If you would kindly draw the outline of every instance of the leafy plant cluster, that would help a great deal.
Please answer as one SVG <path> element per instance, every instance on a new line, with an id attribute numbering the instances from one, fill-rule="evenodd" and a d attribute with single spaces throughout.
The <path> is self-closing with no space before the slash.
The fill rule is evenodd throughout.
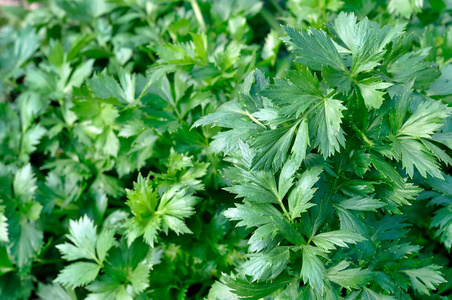
<path id="1" fill-rule="evenodd" d="M 113 0 L 47 0 L 33 10 L 17 7 L 2 7 L 0 38 L 0 299 L 445 299 L 451 298 L 452 193 L 451 68 L 452 51 L 451 6 L 447 1 L 327 1 L 189 0 L 185 1 Z"/>

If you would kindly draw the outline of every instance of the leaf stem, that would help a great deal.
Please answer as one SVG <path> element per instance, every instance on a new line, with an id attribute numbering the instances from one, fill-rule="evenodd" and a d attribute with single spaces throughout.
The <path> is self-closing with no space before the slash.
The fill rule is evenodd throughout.
<path id="1" fill-rule="evenodd" d="M 363 140 L 367 145 L 367 146 L 372 147 L 373 147 L 374 143 L 366 136 L 364 132 L 363 132 L 354 124 L 352 124 L 352 128 L 360 135 Z"/>
<path id="2" fill-rule="evenodd" d="M 248 117 L 258 125 L 264 128 L 265 129 L 267 129 L 267 127 L 258 120 L 247 111 L 245 110 L 246 113 Z"/>
<path id="3" fill-rule="evenodd" d="M 285 206 L 283 202 L 283 200 L 279 195 L 278 191 L 276 190 L 272 187 L 271 190 L 274 195 L 275 195 L 278 200 L 278 202 L 286 218 L 291 222 L 293 221 Z"/>
<path id="4" fill-rule="evenodd" d="M 280 206 L 281 207 L 286 218 L 288 218 L 290 222 L 294 222 L 293 221 L 286 208 L 283 202 L 281 201 L 283 200 L 278 197 L 278 201 Z"/>
<path id="5" fill-rule="evenodd" d="M 284 33 L 282 28 L 276 19 L 273 13 L 270 12 L 267 8 L 263 7 L 260 13 L 263 18 L 278 34 L 283 35 L 283 33 Z"/>
<path id="6" fill-rule="evenodd" d="M 279 14 L 280 13 L 282 16 L 285 12 L 284 10 L 281 6 L 277 1 L 278 0 L 269 0 L 270 3 L 275 7 Z"/>
<path id="7" fill-rule="evenodd" d="M 206 30 L 206 24 L 203 17 L 201 10 L 197 1 L 198 0 L 190 0 L 190 3 L 194 12 L 196 18 L 200 26 L 202 31 L 205 32 Z"/>

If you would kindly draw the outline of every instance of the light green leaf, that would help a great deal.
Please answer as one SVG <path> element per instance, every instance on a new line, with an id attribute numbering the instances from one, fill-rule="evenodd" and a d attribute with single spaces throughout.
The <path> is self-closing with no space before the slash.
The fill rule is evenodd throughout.
<path id="1" fill-rule="evenodd" d="M 290 256 L 290 252 L 289 247 L 281 247 L 283 246 L 275 248 L 271 251 L 267 253 L 251 254 L 248 255 L 249 259 L 245 263 L 240 266 L 241 272 L 244 274 L 252 277 L 252 282 L 257 281 L 261 281 L 274 280 L 284 270 L 286 266 L 289 262 Z"/>
<path id="2" fill-rule="evenodd" d="M 431 135 L 435 133 L 438 129 L 442 127 L 444 123 L 444 119 L 448 117 L 452 112 L 452 108 L 445 105 L 440 101 L 431 100 L 427 100 L 420 103 L 414 112 L 403 125 L 401 129 L 397 133 L 398 136 L 410 136 L 414 138 L 431 138 Z"/>
<path id="3" fill-rule="evenodd" d="M 394 169 L 394 167 L 383 158 L 375 154 L 371 154 L 370 157 L 372 163 L 375 168 L 376 169 L 381 172 L 379 173 L 386 178 L 388 178 L 400 187 L 404 187 L 405 186 L 405 182 L 401 175 Z"/>
<path id="4" fill-rule="evenodd" d="M 104 261 L 108 251 L 110 249 L 116 244 L 116 241 L 114 237 L 115 231 L 110 229 L 111 230 L 103 230 L 99 235 L 97 239 L 96 244 L 97 255 L 100 261 L 102 262 Z"/>
<path id="5" fill-rule="evenodd" d="M 288 200 L 289 208 L 289 212 L 292 219 L 298 218 L 311 207 L 315 205 L 315 204 L 309 202 L 313 197 L 316 190 L 312 188 L 319 178 L 319 176 L 323 170 L 321 167 L 316 167 L 305 171 L 298 180 L 296 186 L 290 194 Z"/>
<path id="6" fill-rule="evenodd" d="M 259 150 L 253 160 L 254 169 L 258 170 L 263 169 L 268 170 L 272 169 L 275 171 L 279 170 L 288 157 L 289 148 L 292 143 L 294 134 L 298 124 L 294 126 L 286 127 L 265 131 L 258 136 L 257 136 L 252 145 L 252 147 Z"/>
<path id="7" fill-rule="evenodd" d="M 232 294 L 231 288 L 230 288 L 224 284 L 218 281 L 216 281 L 212 286 L 209 291 L 209 293 L 207 297 L 207 300 L 221 300 L 225 299 L 234 300 L 239 300 L 239 299 L 233 292 Z"/>
<path id="8" fill-rule="evenodd" d="M 437 162 L 431 154 L 429 153 L 427 148 L 420 142 L 415 140 L 407 139 L 402 139 L 398 140 L 394 140 L 392 146 L 394 150 L 402 159 L 402 164 L 411 178 L 414 174 L 414 165 L 423 177 L 427 177 L 427 173 L 434 177 L 443 178 L 441 173 Z"/>
<path id="9" fill-rule="evenodd" d="M 177 235 L 182 234 L 190 234 L 193 232 L 186 226 L 185 222 L 178 218 L 170 215 L 163 215 L 162 219 L 163 225 L 163 227 L 165 231 L 166 226 L 173 230 Z"/>
<path id="10" fill-rule="evenodd" d="M 100 266 L 94 263 L 82 262 L 77 262 L 71 264 L 63 269 L 59 274 L 55 280 L 55 282 L 59 283 L 66 287 L 73 288 L 83 286 L 95 280 L 100 270 Z"/>
<path id="11" fill-rule="evenodd" d="M 241 299 L 257 300 L 270 295 L 274 292 L 292 282 L 296 280 L 295 278 L 286 276 L 281 276 L 273 281 L 269 282 L 258 282 L 252 283 L 245 279 L 234 277 L 236 276 L 229 276 L 224 273 L 220 280 L 230 288 L 231 288 L 232 292 L 236 295 Z"/>
<path id="12" fill-rule="evenodd" d="M 374 78 L 367 78 L 369 79 L 362 80 L 357 83 L 360 89 L 361 95 L 363 98 L 366 105 L 369 109 L 373 108 L 378 109 L 382 104 L 384 99 L 383 97 L 386 92 L 378 91 L 379 90 L 386 89 L 392 85 L 391 83 L 387 83 L 379 81 Z"/>
<path id="13" fill-rule="evenodd" d="M 148 279 L 151 266 L 149 263 L 140 263 L 131 273 L 129 279 L 132 286 L 133 292 L 134 290 L 134 295 L 136 295 L 140 293 L 146 289 L 149 285 L 149 279 Z"/>
<path id="14" fill-rule="evenodd" d="M 292 158 L 294 160 L 295 164 L 299 166 L 303 161 L 306 157 L 307 151 L 307 149 L 310 144 L 310 142 L 308 124 L 306 120 L 302 120 L 299 126 L 295 139 L 294 143 L 291 150 Z"/>
<path id="15" fill-rule="evenodd" d="M 37 294 L 40 299 L 45 300 L 51 299 L 66 300 L 78 300 L 74 291 L 64 289 L 62 286 L 56 283 L 49 284 L 45 284 L 39 283 L 38 285 L 38 289 Z"/>
<path id="16" fill-rule="evenodd" d="M 368 288 L 364 287 L 363 291 L 361 295 L 361 299 L 364 300 L 396 300 L 396 298 L 394 297 L 375 292 L 375 291 Z"/>
<path id="17" fill-rule="evenodd" d="M 158 211 L 163 214 L 173 216 L 180 219 L 189 217 L 195 213 L 194 205 L 196 205 L 200 199 L 190 194 L 186 189 L 181 189 L 176 185 L 172 187 L 162 195 L 159 206 L 158 207 Z"/>
<path id="18" fill-rule="evenodd" d="M 227 209 L 224 213 L 226 217 L 234 221 L 240 221 L 237 226 L 255 227 L 267 224 L 271 222 L 270 217 L 281 217 L 281 213 L 273 206 L 269 204 L 252 204 L 254 205 L 246 204 L 235 204 L 236 207 Z"/>
<path id="19" fill-rule="evenodd" d="M 430 265 L 421 268 L 408 270 L 401 271 L 408 275 L 410 279 L 414 289 L 421 294 L 430 295 L 430 291 L 436 289 L 438 285 L 446 281 L 441 275 L 440 271 L 441 267 L 434 265 Z"/>
<path id="20" fill-rule="evenodd" d="M 8 226 L 7 219 L 4 214 L 2 206 L 0 206 L 0 242 L 9 242 L 8 233 Z"/>
<path id="21" fill-rule="evenodd" d="M 324 98 L 322 91 L 320 90 L 319 81 L 314 73 L 313 75 L 307 67 L 302 67 L 300 72 L 289 72 L 287 80 L 275 79 L 275 84 L 269 85 L 266 89 L 262 90 L 259 94 L 268 98 L 275 104 L 279 106 L 281 115 L 295 116 L 296 117 L 303 113 L 313 104 Z"/>
<path id="22" fill-rule="evenodd" d="M 335 230 L 327 232 L 321 233 L 315 236 L 311 239 L 317 247 L 321 248 L 324 252 L 336 249 L 335 245 L 336 246 L 343 247 L 348 247 L 347 243 L 355 244 L 358 242 L 366 240 L 363 236 L 352 231 L 346 230 Z"/>
<path id="23" fill-rule="evenodd" d="M 353 76 L 357 75 L 358 73 L 371 70 L 379 65 L 384 53 L 383 48 L 396 37 L 402 34 L 403 24 L 393 28 L 386 26 L 382 28 L 376 23 L 371 21 L 367 18 L 365 18 L 357 24 L 357 18 L 352 14 L 342 12 L 334 19 L 334 30 L 351 53 L 352 57 L 352 63 L 351 72 Z M 372 89 L 379 89 L 377 86 Z"/>
<path id="24" fill-rule="evenodd" d="M 324 284 L 324 280 L 326 276 L 326 270 L 324 264 L 317 256 L 324 256 L 324 253 L 319 250 L 319 249 L 312 246 L 307 245 L 302 248 L 302 264 L 301 275 L 305 283 L 309 283 L 311 287 L 319 292 L 323 291 Z"/>
<path id="25" fill-rule="evenodd" d="M 73 87 L 80 87 L 85 80 L 91 75 L 93 67 L 94 61 L 95 60 L 91 59 L 83 62 L 74 70 L 64 90 L 65 93 L 69 93 L 71 92 Z"/>
<path id="26" fill-rule="evenodd" d="M 430 227 L 439 227 L 435 235 L 440 237 L 442 243 L 444 243 L 445 247 L 450 250 L 452 246 L 452 205 L 449 205 L 437 210 L 432 220 Z"/>
<path id="27" fill-rule="evenodd" d="M 388 9 L 390 13 L 396 15 L 400 15 L 407 19 L 408 19 L 412 16 L 410 15 L 417 13 L 421 11 L 423 7 L 423 1 L 421 0 L 390 0 L 388 4 Z"/>
<path id="28" fill-rule="evenodd" d="M 138 217 L 142 215 L 154 213 L 157 207 L 158 203 L 158 193 L 152 189 L 149 179 L 144 179 L 140 172 L 138 176 L 137 181 L 133 185 L 134 189 L 132 190 L 126 189 L 126 192 L 128 200 L 126 203 L 131 209 L 133 214 Z"/>
<path id="29" fill-rule="evenodd" d="M 378 199 L 376 199 L 372 197 L 365 197 L 365 198 L 358 196 L 351 198 L 340 202 L 339 204 L 342 208 L 350 210 L 363 211 L 375 211 L 380 208 L 384 207 L 386 204 L 382 202 Z"/>
<path id="30" fill-rule="evenodd" d="M 348 289 L 352 288 L 354 289 L 358 289 L 363 286 L 367 284 L 371 279 L 372 281 L 373 276 L 372 272 L 368 270 L 364 270 L 360 268 L 351 268 L 347 269 L 350 263 L 346 261 L 340 261 L 337 265 L 333 267 L 328 270 L 327 278 L 331 281 L 339 285 Z"/>
<path id="31" fill-rule="evenodd" d="M 329 66 L 337 70 L 346 71 L 344 64 L 330 37 L 325 32 L 320 30 L 312 29 L 308 32 L 301 31 L 300 32 L 290 27 L 283 27 L 289 36 L 282 39 L 283 41 L 294 48 L 294 52 L 298 55 L 296 61 L 301 63 L 315 70 L 320 70 L 325 66 Z"/>
<path id="32" fill-rule="evenodd" d="M 71 220 L 69 224 L 69 233 L 67 236 L 68 238 L 73 244 L 66 243 L 56 246 L 60 251 L 63 257 L 68 260 L 75 260 L 83 258 L 88 259 L 97 259 L 96 252 L 96 241 L 97 239 L 96 228 L 91 220 L 85 215 L 85 216 L 77 221 Z"/>
<path id="33" fill-rule="evenodd" d="M 320 151 L 323 155 L 326 158 L 339 151 L 341 146 L 345 146 L 345 140 L 344 133 L 340 127 L 343 117 L 342 110 L 347 109 L 342 105 L 341 101 L 330 98 L 326 98 L 318 109 L 312 113 L 312 121 L 310 121 L 310 128 L 316 132 L 316 137 L 314 142 L 314 146 L 318 146 Z"/>
<path id="34" fill-rule="evenodd" d="M 17 171 L 14 177 L 13 186 L 15 196 L 19 199 L 24 202 L 29 201 L 33 198 L 34 193 L 37 187 L 36 184 L 36 179 L 34 176 L 31 166 L 31 164 L 28 164 L 23 167 Z"/>
<path id="35" fill-rule="evenodd" d="M 452 64 L 443 67 L 441 70 L 442 75 L 433 83 L 431 85 L 429 90 L 427 90 L 427 95 L 432 96 L 443 96 L 452 94 Z"/>
<path id="36" fill-rule="evenodd" d="M 43 240 L 43 232 L 36 225 L 34 221 L 30 221 L 22 215 L 16 212 L 12 217 L 9 218 L 9 237 L 10 243 L 9 245 L 12 258 L 15 263 L 21 268 L 25 267 L 31 264 L 36 254 L 38 253 L 42 246 Z"/>

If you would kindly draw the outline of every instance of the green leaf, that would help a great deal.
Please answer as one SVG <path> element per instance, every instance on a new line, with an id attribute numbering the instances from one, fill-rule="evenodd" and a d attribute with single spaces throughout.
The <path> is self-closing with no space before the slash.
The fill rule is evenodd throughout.
<path id="1" fill-rule="evenodd" d="M 103 230 L 99 235 L 96 242 L 96 246 L 97 256 L 101 262 L 103 262 L 107 256 L 107 252 L 116 244 L 116 241 L 114 237 L 115 232 L 112 230 Z"/>
<path id="2" fill-rule="evenodd" d="M 126 189 L 126 192 L 128 200 L 126 203 L 131 209 L 134 215 L 138 217 L 145 214 L 154 213 L 157 207 L 158 203 L 158 193 L 152 189 L 149 179 L 143 178 L 141 174 L 139 174 L 137 180 L 133 185 L 134 189 L 132 190 Z"/>
<path id="3" fill-rule="evenodd" d="M 126 73 L 126 71 L 122 70 L 119 75 L 120 75 L 120 84 L 112 77 L 102 73 L 96 75 L 92 78 L 88 80 L 88 85 L 91 96 L 88 98 L 102 99 L 109 100 L 112 104 L 121 105 L 126 105 L 132 103 L 135 99 L 135 75 L 131 75 L 130 73 Z"/>
<path id="4" fill-rule="evenodd" d="M 36 254 L 38 253 L 42 246 L 43 240 L 43 232 L 36 225 L 34 221 L 30 221 L 22 215 L 18 213 L 14 213 L 9 219 L 9 236 L 10 244 L 9 244 L 11 255 L 15 263 L 21 268 L 31 265 Z"/>
<path id="5" fill-rule="evenodd" d="M 75 87 L 80 87 L 87 78 L 91 75 L 93 67 L 93 65 L 95 61 L 92 59 L 83 62 L 74 70 L 71 76 L 69 81 L 67 83 L 64 92 L 68 93 L 72 92 L 72 88 Z"/>
<path id="6" fill-rule="evenodd" d="M 277 202 L 274 203 L 278 203 L 278 199 L 283 199 L 287 193 L 293 185 L 294 175 L 297 170 L 298 170 L 299 164 L 293 159 L 289 159 L 284 165 L 280 173 L 278 183 L 278 194 L 276 198 Z"/>
<path id="7" fill-rule="evenodd" d="M 366 225 L 364 223 L 355 213 L 349 210 L 343 208 L 339 206 L 336 206 L 337 212 L 339 217 L 340 225 L 341 230 L 349 230 L 357 233 L 363 235 L 365 235 L 367 231 Z"/>
<path id="8" fill-rule="evenodd" d="M 175 184 L 165 191 L 161 197 L 154 191 L 149 179 L 144 179 L 140 173 L 137 183 L 134 183 L 134 190 L 127 190 L 128 200 L 126 204 L 131 208 L 134 217 L 126 222 L 125 227 L 128 229 L 127 234 L 127 238 L 129 245 L 139 236 L 143 235 L 146 242 L 153 247 L 156 239 L 158 231 L 162 229 L 167 234 L 169 229 L 173 230 L 176 234 L 185 233 L 192 233 L 182 220 L 187 218 L 195 213 L 194 207 L 198 202 L 198 198 L 193 196 L 189 190 L 185 188 L 181 188 L 181 185 Z M 193 182 L 193 179 L 203 175 L 206 169 L 202 167 L 198 170 L 202 173 L 195 174 L 187 172 L 186 175 L 192 175 L 192 184 L 196 185 L 196 181 Z M 185 180 L 189 181 L 190 177 L 186 176 Z"/>
<path id="9" fill-rule="evenodd" d="M 449 205 L 440 209 L 436 211 L 431 223 L 431 227 L 439 227 L 435 235 L 440 237 L 442 243 L 444 243 L 445 247 L 450 250 L 452 246 L 452 205 Z"/>
<path id="10" fill-rule="evenodd" d="M 311 207 L 316 205 L 308 202 L 313 198 L 316 189 L 312 188 L 319 178 L 318 177 L 323 170 L 319 167 L 315 167 L 305 171 L 298 180 L 296 186 L 290 194 L 288 200 L 289 208 L 289 212 L 292 219 L 298 218 Z"/>
<path id="11" fill-rule="evenodd" d="M 350 263 L 346 261 L 340 261 L 337 265 L 333 267 L 328 270 L 327 279 L 339 285 L 348 289 L 352 288 L 354 289 L 358 289 L 367 284 L 374 276 L 370 270 L 364 270 L 360 268 L 352 268 L 346 269 L 349 267 Z"/>
<path id="12" fill-rule="evenodd" d="M 331 40 L 323 30 L 312 29 L 308 32 L 301 31 L 300 32 L 291 27 L 283 26 L 288 35 L 288 37 L 283 38 L 283 41 L 294 48 L 294 52 L 298 55 L 296 61 L 301 63 L 315 70 L 320 70 L 325 66 L 329 66 L 339 71 L 346 72 L 346 69 L 342 60 L 336 48 Z"/>
<path id="13" fill-rule="evenodd" d="M 278 231 L 281 235 L 283 237 L 291 243 L 295 245 L 301 245 L 306 243 L 306 242 L 299 230 L 295 227 L 294 223 L 290 223 L 288 219 L 284 217 L 273 217 L 272 215 L 271 219 Z"/>
<path id="14" fill-rule="evenodd" d="M 4 214 L 3 211 L 3 209 L 0 205 L 0 242 L 9 242 L 8 233 L 8 226 L 7 219 Z"/>
<path id="15" fill-rule="evenodd" d="M 272 29 L 271 29 L 265 39 L 264 47 L 263 47 L 261 56 L 264 61 L 270 61 L 271 65 L 274 65 L 277 58 L 278 50 L 280 46 L 281 42 L 278 32 Z"/>
<path id="16" fill-rule="evenodd" d="M 225 216 L 230 219 L 236 221 L 240 221 L 237 226 L 255 227 L 267 224 L 272 222 L 271 217 L 278 218 L 282 217 L 281 213 L 273 206 L 270 204 L 235 204 L 236 207 L 227 209 L 224 213 Z"/>
<path id="17" fill-rule="evenodd" d="M 59 283 L 66 287 L 73 288 L 80 287 L 78 286 L 83 286 L 95 280 L 100 270 L 100 266 L 94 263 L 82 262 L 77 262 L 71 264 L 63 269 L 60 273 L 55 280 L 55 282 Z"/>
<path id="18" fill-rule="evenodd" d="M 376 169 L 381 172 L 379 173 L 386 178 L 388 178 L 400 187 L 404 187 L 405 183 L 405 182 L 401 175 L 395 170 L 393 166 L 381 157 L 375 154 L 371 154 L 370 157 L 372 163 L 375 168 Z"/>
<path id="19" fill-rule="evenodd" d="M 385 295 L 375 292 L 375 291 L 365 287 L 363 289 L 362 296 L 361 300 L 394 300 L 397 298 L 390 296 Z"/>
<path id="20" fill-rule="evenodd" d="M 436 265 L 429 265 L 424 267 L 416 269 L 407 270 L 403 270 L 404 273 L 408 275 L 412 284 L 414 289 L 421 294 L 430 295 L 430 290 L 435 290 L 439 284 L 447 281 L 441 276 L 440 267 Z"/>
<path id="21" fill-rule="evenodd" d="M 69 224 L 69 233 L 66 237 L 74 244 L 65 243 L 57 246 L 63 257 L 68 260 L 76 260 L 84 258 L 97 260 L 96 251 L 96 241 L 97 239 L 96 228 L 91 220 L 85 215 L 85 216 L 77 221 L 71 220 Z"/>
<path id="22" fill-rule="evenodd" d="M 299 115 L 303 113 L 313 104 L 324 98 L 322 91 L 320 90 L 319 81 L 314 73 L 313 75 L 307 67 L 302 67 L 300 72 L 289 72 L 287 80 L 275 79 L 275 84 L 270 85 L 259 93 L 261 95 L 267 97 L 275 104 L 281 107 L 281 114 L 298 117 Z"/>
<path id="23" fill-rule="evenodd" d="M 355 243 L 367 240 L 359 234 L 353 232 L 348 230 L 335 230 L 327 232 L 321 233 L 311 238 L 315 245 L 321 249 L 326 252 L 331 250 L 335 250 L 337 248 L 334 246 L 344 247 L 348 247 L 346 243 L 357 244 Z"/>
<path id="24" fill-rule="evenodd" d="M 31 166 L 31 164 L 28 164 L 23 167 L 17 171 L 14 177 L 13 186 L 15 196 L 19 199 L 24 202 L 29 201 L 33 198 L 36 188 L 37 188 L 36 183 L 36 179 L 34 176 Z"/>
<path id="25" fill-rule="evenodd" d="M 421 11 L 423 7 L 423 1 L 407 0 L 390 0 L 388 4 L 388 9 L 391 14 L 400 15 L 407 19 L 408 19 L 412 16 L 410 15 L 417 13 Z"/>
<path id="26" fill-rule="evenodd" d="M 352 14 L 342 12 L 334 19 L 334 29 L 338 36 L 351 53 L 352 57 L 352 61 L 351 72 L 353 76 L 361 72 L 367 71 L 371 70 L 380 64 L 379 61 L 383 58 L 384 48 L 387 44 L 402 33 L 403 24 L 393 28 L 386 26 L 382 28 L 376 23 L 364 18 L 361 22 L 357 23 L 357 18 Z M 366 103 L 369 107 L 376 104 L 370 98 Z M 374 90 L 384 88 L 384 86 L 379 87 L 373 87 Z M 378 94 L 371 97 L 379 98 Z M 366 82 L 372 81 L 370 78 Z"/>
<path id="27" fill-rule="evenodd" d="M 398 137 L 403 135 L 408 136 L 415 138 L 431 138 L 431 135 L 435 133 L 438 129 L 442 127 L 446 118 L 452 113 L 452 108 L 445 105 L 440 101 L 431 100 L 427 100 L 420 103 L 413 114 L 409 117 L 402 127 L 397 133 Z"/>
<path id="28" fill-rule="evenodd" d="M 326 276 L 326 270 L 324 265 L 318 257 L 326 255 L 320 250 L 312 246 L 307 245 L 302 247 L 302 265 L 301 274 L 304 282 L 309 284 L 312 288 L 320 292 L 323 290 L 324 284 L 324 280 Z"/>
<path id="29" fill-rule="evenodd" d="M 39 283 L 38 285 L 38 289 L 37 294 L 39 298 L 44 300 L 49 298 L 63 300 L 78 300 L 74 291 L 69 291 L 65 289 L 60 285 L 55 283 L 49 284 L 45 284 Z"/>
<path id="30" fill-rule="evenodd" d="M 272 294 L 272 293 L 285 286 L 291 282 L 295 280 L 295 278 L 285 276 L 281 276 L 273 281 L 271 282 L 261 282 L 251 283 L 247 280 L 223 274 L 221 281 L 227 285 L 236 295 L 243 299 L 257 300 Z"/>
<path id="31" fill-rule="evenodd" d="M 426 148 L 436 157 L 441 161 L 450 166 L 452 165 L 452 158 L 442 149 L 433 143 L 427 140 L 423 139 L 421 139 L 421 141 Z"/>
<path id="32" fill-rule="evenodd" d="M 383 97 L 385 93 L 377 90 L 385 89 L 391 86 L 393 84 L 379 81 L 375 78 L 369 78 L 364 80 L 359 81 L 357 84 L 360 89 L 361 95 L 363 98 L 366 105 L 369 109 L 373 108 L 378 109 L 382 104 L 384 99 Z"/>
<path id="33" fill-rule="evenodd" d="M 255 140 L 252 145 L 254 149 L 259 149 L 259 151 L 256 155 L 253 160 L 254 169 L 263 169 L 267 170 L 272 169 L 275 171 L 280 169 L 287 158 L 290 145 L 292 144 L 294 134 L 298 124 L 294 126 L 281 128 L 262 132 Z"/>
<path id="34" fill-rule="evenodd" d="M 392 80 L 403 84 L 412 80 L 415 79 L 415 87 L 424 88 L 429 86 L 431 82 L 438 78 L 440 76 L 440 72 L 436 64 L 433 64 L 424 60 L 427 57 L 429 49 L 421 49 L 414 52 L 409 52 L 404 54 L 396 60 L 390 63 L 387 68 L 388 72 L 392 74 Z"/>
<path id="35" fill-rule="evenodd" d="M 127 291 L 126 286 L 112 278 L 108 277 L 103 280 L 97 281 L 92 283 L 85 288 L 91 292 L 86 298 L 86 300 L 114 300 L 118 299 L 125 300 L 133 300 L 133 296 L 132 298 Z"/>
<path id="36" fill-rule="evenodd" d="M 365 197 L 365 198 L 358 196 L 342 201 L 337 205 L 339 205 L 345 209 L 351 210 L 362 211 L 375 211 L 380 208 L 381 208 L 387 205 L 378 199 L 376 199 L 372 197 Z"/>
<path id="37" fill-rule="evenodd" d="M 407 139 L 394 140 L 392 146 L 394 150 L 402 159 L 402 166 L 406 169 L 407 173 L 412 178 L 414 174 L 414 165 L 423 177 L 427 177 L 427 173 L 434 177 L 443 178 L 441 173 L 437 162 L 431 154 L 429 153 L 427 148 L 421 143 L 415 140 Z"/>
<path id="38" fill-rule="evenodd" d="M 149 273 L 151 266 L 149 263 L 141 263 L 131 272 L 129 280 L 131 284 L 134 294 L 138 294 L 144 290 L 149 286 L 149 281 L 148 279 Z"/>
<path id="39" fill-rule="evenodd" d="M 249 116 L 246 111 L 241 108 L 237 100 L 232 100 L 220 106 L 216 112 L 208 115 L 198 120 L 194 123 L 193 127 L 195 127 L 213 124 L 219 126 L 227 128 L 244 128 L 248 129 L 259 128 L 257 124 L 250 122 Z"/>
<path id="40" fill-rule="evenodd" d="M 448 174 L 444 174 L 444 180 L 442 179 L 427 177 L 425 181 L 429 185 L 435 190 L 445 195 L 452 196 L 452 176 Z"/>
<path id="41" fill-rule="evenodd" d="M 27 131 L 33 124 L 35 120 L 38 116 L 44 112 L 48 105 L 47 99 L 43 99 L 39 94 L 32 92 L 24 92 L 15 100 L 18 101 L 20 112 L 21 127 L 23 132 Z"/>
<path id="42" fill-rule="evenodd" d="M 39 38 L 36 32 L 36 29 L 29 25 L 22 28 L 18 33 L 14 45 L 12 53 L 10 53 L 10 61 L 14 63 L 11 69 L 15 67 L 20 67 L 28 60 L 32 57 L 34 53 L 39 47 Z"/>
<path id="43" fill-rule="evenodd" d="M 233 292 L 232 294 L 231 288 L 230 288 L 224 284 L 218 281 L 216 281 L 212 286 L 209 291 L 209 293 L 207 297 L 207 300 L 220 300 L 224 299 L 235 300 L 239 300 L 239 299 Z"/>
<path id="44" fill-rule="evenodd" d="M 316 137 L 314 143 L 314 147 L 318 146 L 322 154 L 326 158 L 339 151 L 341 146 L 345 145 L 344 133 L 340 127 L 343 117 L 342 110 L 347 109 L 342 105 L 341 101 L 330 98 L 326 98 L 320 106 L 319 109 L 313 112 L 313 119 L 310 128 L 316 131 Z"/>
<path id="45" fill-rule="evenodd" d="M 452 65 L 448 64 L 450 65 L 444 66 L 441 70 L 441 75 L 440 77 L 436 79 L 436 81 L 432 83 L 429 90 L 427 90 L 427 95 L 430 96 L 443 96 L 452 94 L 452 86 L 451 82 L 452 78 Z"/>
<path id="46" fill-rule="evenodd" d="M 102 276 L 85 288 L 91 292 L 86 299 L 94 299 L 98 300 L 105 299 L 134 299 L 149 286 L 149 272 L 153 264 L 159 263 L 158 262 L 161 251 L 155 250 L 150 250 L 149 246 L 143 242 L 138 240 L 132 243 L 129 248 L 126 244 L 124 239 L 119 242 L 119 247 L 115 247 L 109 254 L 108 262 L 102 270 Z"/>
<path id="47" fill-rule="evenodd" d="M 36 146 L 40 143 L 41 138 L 45 135 L 46 131 L 45 128 L 38 124 L 36 125 L 32 125 L 25 133 L 22 138 L 22 142 L 21 149 L 23 153 L 30 154 L 36 150 Z"/>
<path id="48" fill-rule="evenodd" d="M 267 253 L 251 254 L 248 255 L 249 260 L 240 266 L 241 272 L 244 274 L 252 277 L 252 282 L 257 281 L 264 281 L 273 280 L 279 276 L 289 262 L 290 256 L 290 252 L 289 247 L 276 247 L 271 251 Z"/>
<path id="49" fill-rule="evenodd" d="M 278 199 L 273 192 L 268 190 L 262 186 L 255 183 L 243 183 L 241 184 L 235 185 L 231 187 L 224 188 L 226 191 L 237 194 L 236 198 L 243 197 L 250 202 L 267 203 L 278 203 Z"/>
<path id="50" fill-rule="evenodd" d="M 174 186 L 171 188 L 162 195 L 159 206 L 158 207 L 158 211 L 163 214 L 173 216 L 180 219 L 189 217 L 195 213 L 194 207 L 200 199 L 188 193 L 186 189 L 182 189 L 178 186 Z"/>
<path id="51" fill-rule="evenodd" d="M 296 164 L 297 165 L 299 166 L 304 159 L 306 158 L 307 150 L 307 149 L 310 144 L 308 124 L 306 120 L 302 120 L 298 128 L 294 143 L 291 152 L 292 158 Z"/>

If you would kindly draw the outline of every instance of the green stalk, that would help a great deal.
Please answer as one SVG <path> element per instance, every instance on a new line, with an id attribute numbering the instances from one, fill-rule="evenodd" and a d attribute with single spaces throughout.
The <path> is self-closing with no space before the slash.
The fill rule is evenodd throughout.
<path id="1" fill-rule="evenodd" d="M 352 128 L 359 134 L 368 147 L 373 147 L 374 143 L 366 136 L 364 132 L 363 132 L 354 124 L 352 124 Z"/>
<path id="2" fill-rule="evenodd" d="M 283 35 L 284 33 L 279 23 L 276 19 L 274 15 L 274 14 L 264 7 L 265 8 L 262 8 L 260 13 L 265 20 L 278 34 Z"/>
<path id="3" fill-rule="evenodd" d="M 275 7 L 279 14 L 283 15 L 285 12 L 284 10 L 279 3 L 275 0 L 269 0 L 270 3 Z"/>
<path id="4" fill-rule="evenodd" d="M 195 14 L 195 16 L 200 26 L 202 31 L 205 32 L 206 30 L 206 24 L 203 17 L 201 10 L 197 1 L 198 0 L 189 0 L 193 10 Z"/>

